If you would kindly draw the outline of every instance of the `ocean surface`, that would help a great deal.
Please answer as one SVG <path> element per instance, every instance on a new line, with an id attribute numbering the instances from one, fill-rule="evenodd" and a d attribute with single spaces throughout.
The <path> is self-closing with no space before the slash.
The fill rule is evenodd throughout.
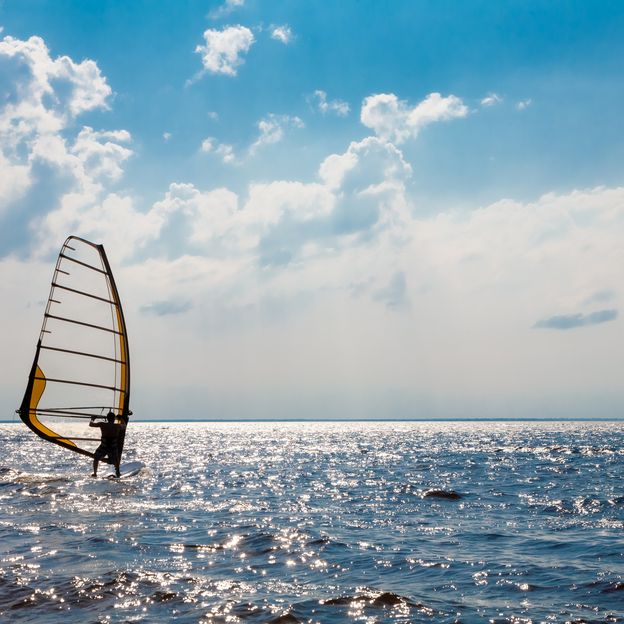
<path id="1" fill-rule="evenodd" d="M 0 622 L 40 623 L 177 622 L 183 623 L 502 622 L 624 622 L 624 423 L 381 422 L 371 423 L 130 423 L 124 460 L 142 460 L 148 465 L 136 476 L 120 481 L 90 478 L 90 461 L 43 442 L 21 424 L 0 424 Z"/>

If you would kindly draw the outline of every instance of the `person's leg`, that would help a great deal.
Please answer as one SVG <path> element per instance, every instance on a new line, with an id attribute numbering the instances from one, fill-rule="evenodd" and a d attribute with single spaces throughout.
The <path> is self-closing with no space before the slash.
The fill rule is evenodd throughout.
<path id="1" fill-rule="evenodd" d="M 100 459 L 104 456 L 102 445 L 100 445 L 96 450 L 94 454 L 93 467 L 93 472 L 92 476 L 97 478 L 97 472 Z"/>
<path id="2" fill-rule="evenodd" d="M 120 455 L 116 447 L 112 454 L 111 458 L 114 464 L 117 478 L 118 477 L 120 477 Z"/>

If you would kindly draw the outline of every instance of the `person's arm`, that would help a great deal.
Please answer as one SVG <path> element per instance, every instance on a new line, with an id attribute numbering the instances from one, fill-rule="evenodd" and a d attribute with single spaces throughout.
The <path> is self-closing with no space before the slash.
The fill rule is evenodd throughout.
<path id="1" fill-rule="evenodd" d="M 95 417 L 92 417 L 89 423 L 89 427 L 95 427 L 99 428 L 101 427 L 101 423 L 96 423 L 94 420 Z"/>

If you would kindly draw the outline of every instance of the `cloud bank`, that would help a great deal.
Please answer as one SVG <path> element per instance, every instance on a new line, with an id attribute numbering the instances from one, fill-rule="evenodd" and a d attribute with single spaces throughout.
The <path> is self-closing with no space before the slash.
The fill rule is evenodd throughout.
<path id="1" fill-rule="evenodd" d="M 536 322 L 534 328 L 547 329 L 566 330 L 600 324 L 611 321 L 616 320 L 618 316 L 617 310 L 613 309 L 606 309 L 586 314 L 578 313 L 566 315 L 553 316 Z"/>

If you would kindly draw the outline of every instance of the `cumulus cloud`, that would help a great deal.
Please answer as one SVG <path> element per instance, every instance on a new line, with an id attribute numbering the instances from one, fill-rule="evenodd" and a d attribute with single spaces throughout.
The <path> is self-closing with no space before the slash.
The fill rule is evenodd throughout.
<path id="1" fill-rule="evenodd" d="M 408 209 L 404 183 L 411 174 L 411 170 L 397 148 L 374 137 L 369 137 L 360 142 L 353 142 L 345 153 L 330 156 L 321 165 L 319 172 L 320 183 L 274 182 L 268 185 L 255 185 L 251 188 L 249 200 L 243 212 L 250 208 L 249 215 L 262 215 L 263 225 L 258 245 L 261 261 L 265 264 L 287 264 L 303 257 L 310 257 L 352 246 L 357 246 L 378 238 L 384 231 L 405 225 Z"/>
<path id="2" fill-rule="evenodd" d="M 502 97 L 501 97 L 495 93 L 490 93 L 481 100 L 481 105 L 485 107 L 490 107 L 502 102 Z"/>
<path id="3" fill-rule="evenodd" d="M 319 168 L 319 175 L 322 181 L 331 189 L 338 189 L 342 187 L 357 188 L 361 190 L 379 188 L 390 181 L 403 183 L 412 173 L 411 167 L 405 160 L 402 153 L 396 146 L 387 143 L 375 137 L 369 137 L 359 142 L 352 142 L 343 154 L 333 154 L 325 158 Z"/>
<path id="4" fill-rule="evenodd" d="M 281 42 L 286 45 L 290 43 L 293 38 L 293 34 L 290 26 L 286 25 L 282 25 L 280 26 L 272 26 L 270 30 L 271 38 Z"/>
<path id="5" fill-rule="evenodd" d="M 36 224 L 37 237 L 43 239 L 66 235 L 66 231 L 56 229 L 75 223 L 79 212 L 89 210 L 103 198 L 105 185 L 119 180 L 122 174 L 122 164 L 133 154 L 127 143 L 132 139 L 126 130 L 98 131 L 86 126 L 76 132 L 76 118 L 88 111 L 107 108 L 111 89 L 94 60 L 87 60 L 77 63 L 65 56 L 53 58 L 41 37 L 33 37 L 24 41 L 6 36 L 0 43 L 0 57 L 7 77 L 6 96 L 0 111 L 0 203 L 4 206 L 2 230 L 11 230 L 11 238 L 0 240 L 0 254 L 32 237 L 29 230 Z M 44 254 L 49 244 L 37 240 L 37 248 Z"/>
<path id="6" fill-rule="evenodd" d="M 228 144 L 221 144 L 213 137 L 208 137 L 201 143 L 201 151 L 205 153 L 213 153 L 219 156 L 225 164 L 237 164 L 237 159 L 233 148 L 234 147 Z"/>
<path id="7" fill-rule="evenodd" d="M 10 60 L 19 78 L 8 85 L 12 92 L 7 94 L 6 103 L 0 116 L 0 134 L 6 140 L 18 141 L 37 133 L 57 132 L 66 126 L 68 119 L 97 108 L 106 108 L 112 91 L 95 62 L 88 59 L 78 63 L 66 56 L 52 58 L 44 41 L 36 35 L 24 41 L 6 35 L 0 42 L 0 56 Z"/>
<path id="8" fill-rule="evenodd" d="M 143 218 L 149 223 L 153 223 L 152 234 L 146 242 L 152 243 L 154 252 L 165 250 L 168 255 L 178 256 L 191 250 L 200 255 L 211 255 L 222 257 L 240 253 L 242 246 L 239 240 L 241 234 L 237 230 L 236 216 L 239 198 L 232 192 L 226 189 L 215 189 L 211 191 L 202 192 L 190 183 L 172 183 L 162 200 L 156 202 Z M 141 229 L 146 230 L 145 224 Z"/>
<path id="9" fill-rule="evenodd" d="M 411 107 L 407 102 L 398 99 L 397 95 L 391 94 L 378 94 L 366 97 L 362 105 L 360 118 L 363 125 L 371 129 L 381 138 L 400 144 L 411 138 L 415 138 L 423 127 L 435 122 L 464 117 L 468 114 L 468 109 L 463 103 L 461 99 L 453 95 L 444 97 L 437 93 L 432 93 L 419 103 Z"/>
<path id="10" fill-rule="evenodd" d="M 259 135 L 255 142 L 250 147 L 250 154 L 254 154 L 258 150 L 268 145 L 274 144 L 279 142 L 284 138 L 286 130 L 292 128 L 299 129 L 305 127 L 304 123 L 298 116 L 281 115 L 271 114 L 258 122 L 257 126 L 259 131 Z"/>
<path id="11" fill-rule="evenodd" d="M 347 102 L 340 100 L 328 100 L 326 91 L 321 90 L 316 90 L 313 95 L 314 105 L 323 114 L 333 113 L 343 117 L 349 114 L 350 108 Z"/>
<path id="12" fill-rule="evenodd" d="M 140 257 L 164 256 L 173 259 L 188 253 L 217 262 L 224 272 L 245 271 L 251 267 L 282 266 L 305 261 L 354 246 L 366 245 L 394 227 L 399 231 L 409 217 L 404 184 L 412 171 L 396 147 L 375 137 L 369 137 L 363 141 L 352 143 L 344 154 L 336 154 L 326 160 L 319 169 L 319 182 L 279 181 L 250 184 L 245 202 L 240 202 L 238 195 L 224 188 L 204 191 L 189 183 L 172 183 L 164 197 L 146 211 L 138 211 L 128 197 L 112 196 L 94 208 L 76 207 L 53 212 L 47 227 L 58 231 L 72 223 L 73 229 L 112 241 Z M 218 150 L 219 145 L 213 138 L 203 142 L 203 149 L 210 152 Z"/>
<path id="13" fill-rule="evenodd" d="M 597 311 L 587 314 L 577 313 L 565 315 L 559 315 L 550 317 L 537 321 L 534 326 L 535 328 L 546 329 L 566 330 L 600 324 L 618 319 L 618 312 L 614 309 L 606 309 Z"/>
<path id="14" fill-rule="evenodd" d="M 243 56 L 249 51 L 255 40 L 251 30 L 241 25 L 224 27 L 222 30 L 207 29 L 203 35 L 206 44 L 197 46 L 195 51 L 201 55 L 204 70 L 211 73 L 232 76 L 236 76 L 237 68 L 244 63 Z"/>
<path id="15" fill-rule="evenodd" d="M 106 177 L 116 181 L 124 174 L 121 166 L 125 160 L 131 156 L 132 151 L 121 144 L 130 142 L 131 138 L 130 134 L 125 130 L 111 131 L 95 131 L 86 125 L 79 133 L 70 149 L 70 153 L 78 156 L 87 174 L 94 179 L 102 177 Z"/>

